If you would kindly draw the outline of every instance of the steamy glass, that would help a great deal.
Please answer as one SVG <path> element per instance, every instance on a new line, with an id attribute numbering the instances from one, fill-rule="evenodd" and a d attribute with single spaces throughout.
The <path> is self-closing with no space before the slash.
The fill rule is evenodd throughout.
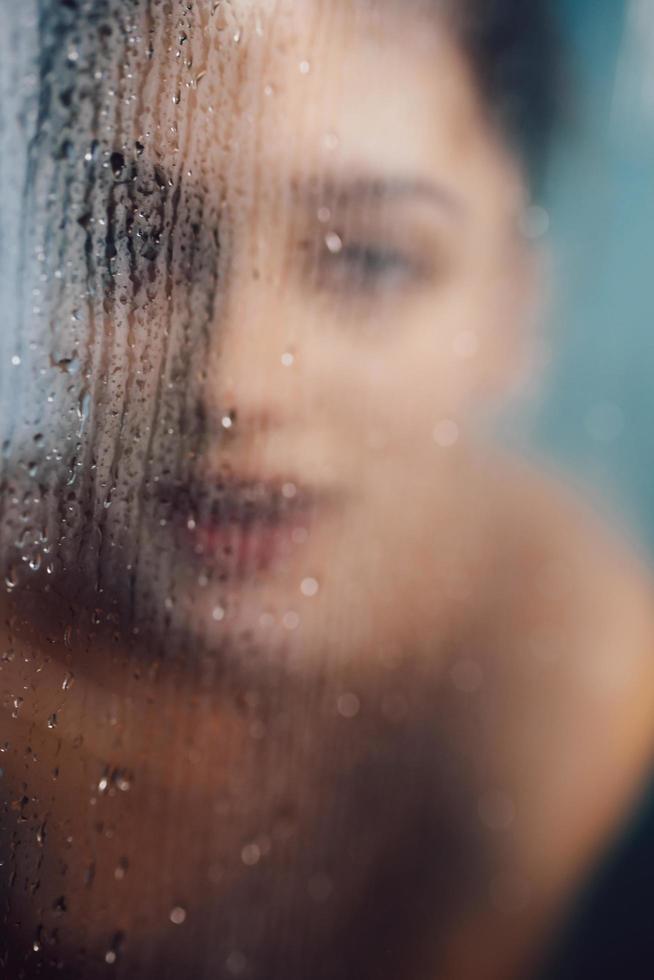
<path id="1" fill-rule="evenodd" d="M 654 679 L 651 586 L 645 550 L 584 490 L 516 443 L 552 357 L 545 313 L 555 308 L 545 192 L 548 149 L 574 96 L 575 74 L 544 4 L 434 0 L 30 0 L 11 11 L 3 39 L 0 288 L 4 314 L 0 333 L 2 636 L 0 671 L 1 961 L 9 977 L 343 980 L 532 977 L 587 875 L 620 827 L 647 776 L 653 737 Z M 611 446 L 625 421 L 614 401 L 595 399 L 584 417 L 597 447 Z"/>

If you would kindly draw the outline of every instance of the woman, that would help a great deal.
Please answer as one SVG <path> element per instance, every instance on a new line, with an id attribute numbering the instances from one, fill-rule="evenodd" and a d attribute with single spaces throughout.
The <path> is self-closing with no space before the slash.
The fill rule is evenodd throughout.
<path id="1" fill-rule="evenodd" d="M 539 305 L 540 276 L 531 200 L 556 104 L 556 39 L 543 3 L 310 1 L 62 4 L 42 11 L 41 91 L 26 166 L 33 197 L 22 248 L 39 260 L 33 315 L 15 334 L 10 379 L 14 408 L 5 450 L 3 536 L 6 576 L 3 698 L 5 968 L 10 976 L 331 978 L 512 977 L 532 969 L 573 892 L 636 796 L 650 757 L 654 689 L 649 581 L 638 561 L 557 484 L 493 447 L 483 422 L 529 374 L 529 329 Z"/>

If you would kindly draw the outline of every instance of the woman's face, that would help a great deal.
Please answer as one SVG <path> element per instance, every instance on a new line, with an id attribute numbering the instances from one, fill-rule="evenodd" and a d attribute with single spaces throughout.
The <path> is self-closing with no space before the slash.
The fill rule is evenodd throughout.
<path id="1" fill-rule="evenodd" d="M 428 644 L 443 628 L 443 611 L 471 596 L 480 547 L 470 441 L 470 426 L 506 382 L 517 343 L 525 271 L 517 224 L 524 201 L 518 169 L 488 124 L 464 59 L 433 12 L 407 14 L 401 5 L 241 3 L 202 6 L 153 38 L 153 58 L 140 87 L 141 106 L 152 106 L 140 160 L 179 187 L 184 230 L 174 248 L 202 252 L 192 276 L 162 277 L 148 316 L 161 323 L 160 346 L 184 336 L 189 350 L 185 386 L 200 422 L 199 449 L 182 476 L 162 476 L 151 541 L 161 554 L 174 553 L 174 567 L 156 585 L 172 621 L 213 647 L 231 638 L 273 652 L 283 648 L 291 661 L 387 654 Z"/>
<path id="2" fill-rule="evenodd" d="M 74 165 L 101 174 L 90 188 L 80 179 L 67 193 L 70 242 L 78 243 L 95 286 L 66 285 L 77 346 L 67 350 L 61 325 L 49 364 L 70 399 L 77 437 L 55 443 L 73 456 L 55 516 L 60 537 L 93 593 L 67 592 L 57 573 L 65 559 L 51 551 L 41 569 L 62 624 L 36 636 L 45 587 L 22 620 L 26 654 L 6 664 L 4 677 L 19 694 L 14 741 L 34 756 L 15 755 L 22 799 L 48 801 L 46 862 L 35 872 L 32 822 L 19 825 L 18 882 L 40 880 L 39 902 L 18 888 L 11 897 L 26 934 L 58 936 L 57 949 L 81 946 L 113 963 L 112 935 L 128 937 L 131 966 L 196 958 L 222 969 L 236 948 L 262 960 L 280 950 L 277 923 L 315 929 L 315 949 L 332 950 L 334 923 L 358 936 L 353 909 L 398 840 L 419 842 L 410 800 L 434 780 L 432 742 L 421 741 L 408 685 L 395 670 L 404 656 L 434 651 L 452 619 L 471 610 L 484 560 L 480 452 L 471 433 L 482 411 L 509 382 L 519 336 L 526 262 L 517 227 L 525 196 L 517 167 L 488 123 L 464 60 L 437 17 L 399 3 L 243 2 L 173 4 L 124 27 L 131 43 L 97 81 L 103 95 L 96 106 L 80 103 L 79 130 L 92 118 L 100 138 Z M 220 669 L 229 657 L 247 670 L 237 699 Z M 142 637 L 151 631 L 163 636 L 163 666 Z M 352 663 L 369 687 L 348 687 Z M 120 630 L 124 601 L 129 603 L 131 634 Z M 273 972 L 245 976 L 317 976 L 317 972 Z M 369 697 L 360 727 L 347 726 Z M 44 819 L 35 802 L 27 820 Z M 51 424 L 70 424 L 62 410 Z M 425 781 L 411 776 L 424 763 Z M 424 854 L 408 856 L 423 869 Z"/>

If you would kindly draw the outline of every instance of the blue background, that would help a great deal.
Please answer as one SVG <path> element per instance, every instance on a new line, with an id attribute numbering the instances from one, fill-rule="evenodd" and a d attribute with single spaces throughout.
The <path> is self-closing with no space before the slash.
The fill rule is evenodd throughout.
<path id="1" fill-rule="evenodd" d="M 554 262 L 555 300 L 549 326 L 555 358 L 547 376 L 543 401 L 525 423 L 531 444 L 546 450 L 614 504 L 643 541 L 654 551 L 654 262 L 650 235 L 654 222 L 654 106 L 648 102 L 646 83 L 654 53 L 642 40 L 624 0 L 560 0 L 572 54 L 574 101 L 573 119 L 555 155 L 548 192 Z M 590 422 L 598 408 L 619 421 L 602 437 Z"/>

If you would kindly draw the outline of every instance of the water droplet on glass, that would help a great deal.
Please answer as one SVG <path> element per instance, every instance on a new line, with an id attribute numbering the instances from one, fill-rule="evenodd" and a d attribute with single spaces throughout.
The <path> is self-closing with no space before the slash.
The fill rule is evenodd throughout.
<path id="1" fill-rule="evenodd" d="M 127 773 L 123 772 L 118 772 L 115 776 L 115 784 L 120 792 L 126 792 L 130 790 L 131 786 L 131 777 Z"/>
<path id="2" fill-rule="evenodd" d="M 116 880 L 120 880 L 124 879 L 128 869 L 129 865 L 127 858 L 122 858 L 114 870 L 114 877 Z"/>
<path id="3" fill-rule="evenodd" d="M 319 582 L 314 578 L 309 577 L 304 579 L 301 583 L 300 590 L 303 596 L 310 598 L 316 596 L 319 591 Z"/>
<path id="4" fill-rule="evenodd" d="M 333 151 L 337 149 L 339 145 L 339 140 L 337 135 L 333 132 L 329 132 L 324 135 L 323 140 L 323 144 L 326 150 Z"/>
<path id="5" fill-rule="evenodd" d="M 169 917 L 170 921 L 176 925 L 180 925 L 184 923 L 186 919 L 187 915 L 186 910 L 181 906 L 175 906 L 170 912 Z"/>
<path id="6" fill-rule="evenodd" d="M 113 152 L 110 156 L 110 167 L 115 178 L 118 178 L 122 173 L 125 167 L 125 158 L 123 154 L 119 152 Z"/>
<path id="7" fill-rule="evenodd" d="M 261 855 L 261 850 L 257 843 L 251 843 L 244 846 L 241 852 L 242 863 L 249 867 L 252 867 L 260 861 Z"/>
<path id="8" fill-rule="evenodd" d="M 460 434 L 459 426 L 452 420 L 446 419 L 438 423 L 435 427 L 433 433 L 433 438 L 435 443 L 442 448 L 451 448 L 458 442 Z"/>
<path id="9" fill-rule="evenodd" d="M 325 238 L 325 244 L 329 252 L 333 254 L 337 254 L 341 252 L 343 248 L 343 242 L 341 237 L 336 232 L 329 232 Z"/>
<path id="10" fill-rule="evenodd" d="M 295 611 L 289 611 L 284 614 L 282 621 L 284 628 L 290 631 L 296 630 L 300 624 L 300 617 Z"/>
<path id="11" fill-rule="evenodd" d="M 337 703 L 337 709 L 339 714 L 346 719 L 353 719 L 359 714 L 360 708 L 360 701 L 356 694 L 349 692 L 339 696 Z"/>
<path id="12" fill-rule="evenodd" d="M 42 562 L 42 557 L 40 553 L 36 553 L 29 559 L 28 566 L 29 570 L 34 572 L 39 570 L 41 566 Z"/>
<path id="13" fill-rule="evenodd" d="M 539 205 L 530 205 L 523 213 L 519 221 L 520 230 L 527 240 L 535 241 L 544 237 L 549 232 L 551 221 L 549 212 L 543 207 Z"/>
<path id="14" fill-rule="evenodd" d="M 62 914 L 67 911 L 67 904 L 65 896 L 62 895 L 57 898 L 53 904 L 53 908 L 57 913 Z"/>

